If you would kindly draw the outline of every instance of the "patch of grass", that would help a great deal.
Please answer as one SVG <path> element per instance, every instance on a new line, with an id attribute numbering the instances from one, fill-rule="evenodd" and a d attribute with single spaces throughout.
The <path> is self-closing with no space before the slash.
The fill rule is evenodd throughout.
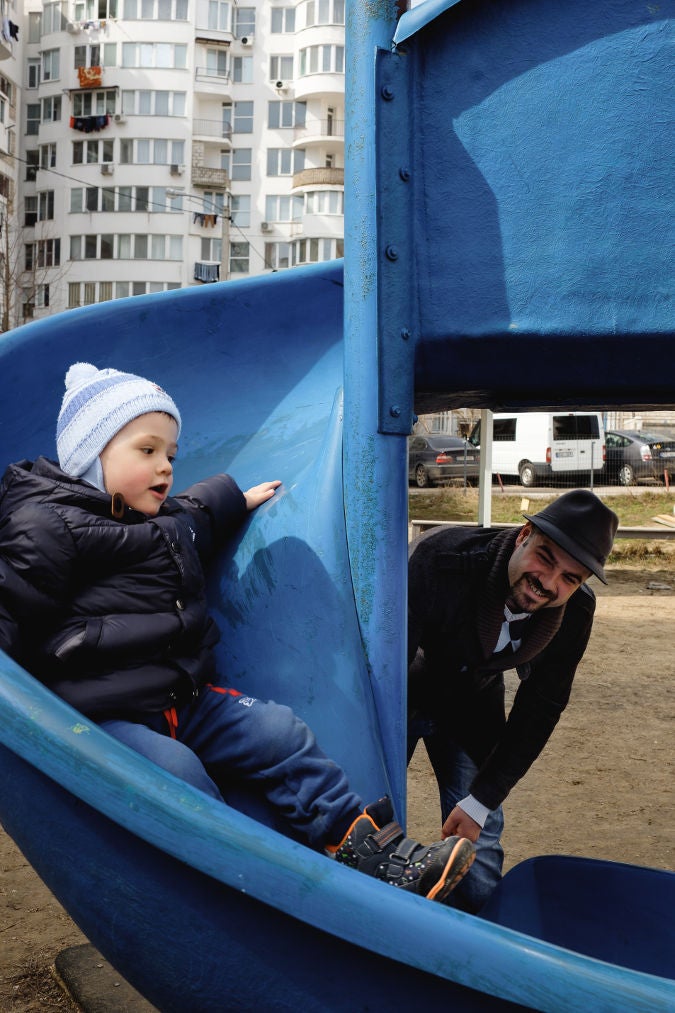
<path id="1" fill-rule="evenodd" d="M 415 493 L 409 497 L 409 515 L 411 519 L 476 522 L 478 518 L 478 490 L 473 488 L 442 487 L 428 492 Z M 664 489 L 640 492 L 628 490 L 621 494 L 602 497 L 602 487 L 594 491 L 619 517 L 620 527 L 655 527 L 653 517 L 660 514 L 674 515 L 675 495 Z M 612 564 L 631 563 L 659 567 L 672 565 L 675 560 L 675 540 L 617 539 L 608 561 Z M 492 488 L 492 523 L 523 523 L 523 501 L 528 499 L 527 491 L 518 487 Z M 558 494 L 552 491 L 551 495 L 531 497 L 526 512 L 534 514 L 555 500 Z"/>
<path id="2" fill-rule="evenodd" d="M 439 520 L 476 521 L 478 517 L 478 489 L 443 487 L 429 492 L 417 493 L 409 497 L 409 518 L 423 520 L 432 519 Z M 628 490 L 624 493 L 603 497 L 601 488 L 594 491 L 618 515 L 620 525 L 626 527 L 654 527 L 653 517 L 659 514 L 672 514 L 675 503 L 675 494 L 657 490 L 639 493 Z M 519 488 L 503 492 L 497 487 L 493 487 L 492 500 L 492 520 L 496 523 L 521 523 L 523 519 L 522 501 L 528 499 L 527 491 Z M 527 512 L 536 513 L 557 498 L 557 494 L 553 492 L 549 495 L 530 498 Z"/>

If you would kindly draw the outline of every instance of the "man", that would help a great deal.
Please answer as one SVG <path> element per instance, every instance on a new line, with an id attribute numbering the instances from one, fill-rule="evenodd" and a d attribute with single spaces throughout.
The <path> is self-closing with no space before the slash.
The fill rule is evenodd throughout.
<path id="1" fill-rule="evenodd" d="M 458 527 L 433 529 L 412 543 L 409 564 L 409 727 L 408 760 L 422 736 L 439 785 L 444 835 L 459 834 L 477 843 L 477 854 L 471 871 L 453 895 L 453 905 L 472 912 L 480 910 L 502 875 L 503 853 L 500 842 L 503 825 L 502 802 L 542 751 L 569 699 L 573 679 L 590 637 L 596 598 L 585 582 L 593 574 L 606 584 L 603 566 L 610 553 L 619 518 L 588 490 L 567 492 L 536 515 L 524 514 L 527 523 L 519 529 L 489 529 Z M 508 719 L 505 713 L 503 671 L 516 668 L 520 682 Z"/>

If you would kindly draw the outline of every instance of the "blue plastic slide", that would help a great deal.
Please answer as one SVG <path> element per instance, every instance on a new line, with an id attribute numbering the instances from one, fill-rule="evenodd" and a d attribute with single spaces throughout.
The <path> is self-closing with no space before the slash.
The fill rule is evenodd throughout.
<path id="1" fill-rule="evenodd" d="M 406 443 L 414 409 L 445 406 L 533 407 L 671 404 L 674 395 L 672 325 L 667 310 L 672 262 L 672 138 L 664 127 L 665 96 L 672 91 L 672 17 L 661 7 L 602 0 L 591 8 L 579 1 L 427 2 L 395 21 L 396 4 L 348 5 L 345 261 L 75 310 L 10 332 L 1 339 L 0 462 L 53 454 L 55 425 L 67 366 L 79 359 L 151 376 L 174 395 L 185 421 L 175 489 L 218 470 L 231 472 L 242 487 L 277 477 L 284 485 L 225 550 L 210 578 L 210 605 L 223 633 L 218 661 L 229 685 L 289 703 L 310 725 L 365 799 L 389 793 L 405 819 L 404 721 L 407 506 Z M 4 656 L 0 657 L 0 821 L 90 940 L 131 983 L 162 1011 L 426 1009 L 430 1010 L 673 1011 L 675 874 L 555 855 L 525 863 L 510 872 L 480 919 L 410 896 L 339 865 L 282 835 L 252 797 L 220 805 L 116 743 Z"/>

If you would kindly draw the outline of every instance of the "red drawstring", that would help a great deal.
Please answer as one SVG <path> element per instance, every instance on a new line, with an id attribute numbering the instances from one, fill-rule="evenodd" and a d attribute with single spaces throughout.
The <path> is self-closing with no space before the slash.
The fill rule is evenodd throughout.
<path id="1" fill-rule="evenodd" d="M 171 738 L 176 740 L 177 736 L 176 732 L 178 725 L 178 717 L 176 708 L 172 707 L 163 711 L 163 713 L 168 725 Z"/>

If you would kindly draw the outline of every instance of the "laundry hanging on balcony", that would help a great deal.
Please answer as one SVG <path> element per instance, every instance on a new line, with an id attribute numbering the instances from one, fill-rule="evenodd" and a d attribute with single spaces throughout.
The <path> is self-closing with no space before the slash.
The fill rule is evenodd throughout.
<path id="1" fill-rule="evenodd" d="M 194 269 L 194 280 L 204 282 L 216 282 L 219 280 L 220 268 L 220 264 L 211 264 L 200 262 L 196 262 Z"/>
<path id="2" fill-rule="evenodd" d="M 71 128 L 87 133 L 98 131 L 108 126 L 110 122 L 110 116 L 107 114 L 92 116 L 71 116 L 69 123 Z"/>
<path id="3" fill-rule="evenodd" d="M 102 66 L 93 66 L 91 67 L 78 67 L 78 76 L 80 87 L 87 88 L 100 87 L 102 84 Z"/>

